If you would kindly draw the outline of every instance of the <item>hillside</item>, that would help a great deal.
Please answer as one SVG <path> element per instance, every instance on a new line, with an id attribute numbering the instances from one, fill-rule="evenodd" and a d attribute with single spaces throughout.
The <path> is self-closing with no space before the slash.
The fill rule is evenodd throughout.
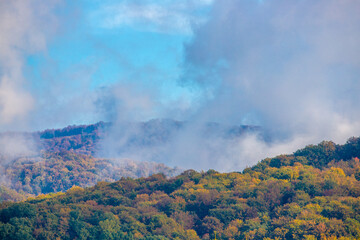
<path id="1" fill-rule="evenodd" d="M 180 170 L 176 168 L 170 168 L 162 164 L 147 162 L 137 162 L 129 160 L 106 159 L 96 158 L 87 155 L 83 155 L 72 152 L 67 152 L 63 151 L 52 153 L 47 152 L 35 157 L 21 157 L 3 166 L 0 166 L 0 170 L 3 174 L 2 185 L 2 191 L 0 191 L 0 202 L 6 200 L 22 200 L 24 197 L 57 192 L 69 190 L 74 185 L 82 187 L 94 186 L 99 181 L 113 182 L 125 177 L 137 178 L 149 176 L 156 173 L 162 173 L 168 176 L 174 176 L 180 173 Z"/>
<path id="2" fill-rule="evenodd" d="M 125 179 L 112 183 L 102 182 L 93 187 L 87 188 L 74 187 L 65 193 L 44 195 L 19 203 L 2 203 L 0 213 L 0 239 L 7 239 L 182 239 L 215 239 L 215 234 L 218 239 L 358 239 L 360 235 L 360 162 L 360 138 L 352 138 L 344 145 L 338 145 L 331 142 L 323 142 L 318 145 L 311 145 L 292 154 L 264 160 L 252 168 L 245 169 L 242 173 L 221 173 L 211 170 L 207 172 L 197 172 L 189 170 L 176 177 L 167 179 L 163 174 L 157 174 L 148 178 L 132 179 Z"/>
<path id="3" fill-rule="evenodd" d="M 44 150 L 50 152 L 68 151 L 72 151 L 76 153 L 90 155 L 94 155 L 98 149 L 97 145 L 100 139 L 102 139 L 111 125 L 110 123 L 99 122 L 99 123 L 89 125 L 71 126 L 61 129 L 50 129 L 43 131 L 33 133 L 35 139 L 37 139 L 38 145 Z"/>
<path id="4" fill-rule="evenodd" d="M 89 125 L 71 126 L 61 129 L 50 129 L 34 133 L 33 136 L 39 144 L 43 150 L 51 152 L 67 151 L 71 151 L 92 156 L 101 154 L 99 145 L 99 141 L 107 137 L 112 133 L 116 132 L 116 139 L 121 139 L 126 136 L 123 148 L 140 148 L 157 146 L 169 141 L 176 136 L 177 132 L 184 130 L 190 123 L 171 119 L 154 119 L 146 122 L 125 122 L 115 126 L 111 123 L 100 122 L 95 124 Z M 205 135 L 209 137 L 234 138 L 239 137 L 248 132 L 260 131 L 260 127 L 243 125 L 241 126 L 228 126 L 215 123 L 205 123 L 200 126 L 201 134 Z"/>
<path id="5" fill-rule="evenodd" d="M 149 161 L 133 161 L 129 159 L 110 159 L 101 156 L 101 142 L 111 134 L 113 134 L 113 124 L 100 122 L 92 125 L 69 126 L 62 129 L 51 129 L 30 133 L 0 133 L 0 202 L 8 200 L 17 201 L 25 199 L 26 197 L 69 190 L 74 185 L 82 187 L 94 186 L 98 181 L 114 182 L 122 177 L 129 177 L 133 178 L 146 177 L 156 173 L 161 173 L 171 177 L 180 173 L 180 169 L 167 167 L 163 164 Z M 121 147 L 125 149 L 131 149 L 136 152 L 142 149 L 159 146 L 169 141 L 180 131 L 186 127 L 188 123 L 167 119 L 157 119 L 144 122 L 130 122 L 121 124 L 121 129 L 118 125 L 115 137 L 120 139 L 124 138 L 125 140 Z M 215 123 L 206 123 L 201 130 L 209 137 L 233 138 L 238 137 L 248 131 L 258 131 L 258 128 L 250 126 L 225 126 Z"/>

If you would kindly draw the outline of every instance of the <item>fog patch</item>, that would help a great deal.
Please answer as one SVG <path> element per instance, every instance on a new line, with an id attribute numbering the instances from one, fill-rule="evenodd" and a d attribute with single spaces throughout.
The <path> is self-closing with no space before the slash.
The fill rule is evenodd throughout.
<path id="1" fill-rule="evenodd" d="M 120 150 L 120 156 L 144 160 L 156 159 L 170 165 L 178 165 L 186 168 L 205 169 L 212 168 L 223 171 L 237 171 L 253 165 L 263 158 L 291 152 L 308 144 L 315 144 L 324 140 L 332 140 L 338 143 L 344 143 L 348 137 L 360 134 L 360 110 L 358 106 L 360 85 L 360 43 L 360 2 L 355 0 L 338 1 L 330 0 L 292 2 L 283 0 L 263 1 L 241 0 L 222 0 L 215 2 L 209 22 L 194 29 L 194 39 L 185 46 L 184 72 L 179 82 L 181 86 L 201 93 L 201 97 L 189 114 L 182 117 L 192 123 L 178 131 L 168 140 L 154 147 L 125 148 L 123 143 L 128 141 L 130 131 L 136 133 L 138 129 L 121 125 L 124 118 L 115 123 L 113 135 L 106 143 L 108 149 Z M 238 126 L 246 124 L 261 127 L 261 132 L 249 132 L 237 137 L 229 138 L 203 134 L 202 126 L 209 122 L 217 122 L 223 125 Z M 141 113 L 155 109 L 150 104 L 137 110 Z"/>

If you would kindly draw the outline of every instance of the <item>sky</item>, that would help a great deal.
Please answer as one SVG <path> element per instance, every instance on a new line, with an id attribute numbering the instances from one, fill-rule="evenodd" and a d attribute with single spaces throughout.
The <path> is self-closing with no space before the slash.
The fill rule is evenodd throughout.
<path id="1" fill-rule="evenodd" d="M 325 140 L 344 143 L 350 136 L 360 136 L 360 53 L 360 2 L 356 0 L 303 0 L 299 1 L 279 0 L 119 0 L 81 0 L 77 1 L 57 0 L 42 1 L 38 0 L 0 0 L 0 131 L 29 131 L 102 121 L 117 122 L 120 129 L 123 121 L 145 121 L 155 118 L 170 118 L 194 123 L 160 154 L 171 158 L 173 163 L 193 167 L 195 161 L 201 169 L 211 167 L 224 170 L 243 168 L 265 157 L 283 153 L 290 153 L 300 147 Z M 247 124 L 261 126 L 273 139 L 271 143 L 265 142 L 255 135 L 250 135 L 234 142 L 204 139 L 194 131 L 201 122 L 217 122 L 230 125 Z M 159 154 L 155 150 L 150 156 Z"/>
<path id="2" fill-rule="evenodd" d="M 53 0 L 44 2 L 36 0 L 27 1 L 17 0 L 15 1 L 1 1 L 1 28 L 2 52 L 0 68 L 2 89 L 0 104 L 1 129 L 26 130 L 61 127 L 73 124 L 90 123 L 101 121 L 111 121 L 115 111 L 112 106 L 104 106 L 104 102 L 110 100 L 107 96 L 112 90 L 126 92 L 129 96 L 116 98 L 117 103 L 126 107 L 131 120 L 143 120 L 159 117 L 165 117 L 164 109 L 174 104 L 185 109 L 189 106 L 197 93 L 179 85 L 178 81 L 184 56 L 184 43 L 189 42 L 193 35 L 193 28 L 206 22 L 212 5 L 212 0 L 195 1 L 191 0 L 160 1 L 156 0 L 120 1 L 105 0 L 77 1 Z M 142 108 L 149 108 L 139 113 L 135 113 Z M 8 58 L 13 58 L 14 62 L 9 62 Z M 151 98 L 153 103 L 147 102 Z"/>

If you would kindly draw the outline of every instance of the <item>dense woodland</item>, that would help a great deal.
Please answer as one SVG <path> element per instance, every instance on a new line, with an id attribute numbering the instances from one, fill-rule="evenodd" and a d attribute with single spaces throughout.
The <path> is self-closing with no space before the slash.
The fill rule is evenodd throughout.
<path id="1" fill-rule="evenodd" d="M 129 122 L 123 123 L 114 130 L 112 124 L 101 122 L 90 125 L 71 126 L 61 129 L 51 129 L 30 133 L 0 133 L 0 139 L 5 142 L 9 139 L 14 143 L 20 141 L 33 146 L 30 151 L 17 155 L 12 153 L 8 156 L 2 152 L 0 147 L 0 202 L 8 200 L 19 201 L 31 196 L 69 190 L 74 185 L 82 187 L 94 186 L 99 181 L 113 182 L 123 177 L 130 177 L 134 178 L 150 176 L 155 173 L 162 173 L 168 176 L 175 176 L 182 171 L 177 168 L 172 168 L 152 162 L 137 162 L 129 160 L 110 159 L 101 155 L 102 141 L 115 131 L 116 139 L 123 134 L 127 136 L 122 147 L 138 151 L 144 148 L 149 148 L 163 144 L 170 140 L 176 132 L 186 127 L 187 123 L 168 119 L 155 119 L 145 122 Z M 236 138 L 249 131 L 259 131 L 259 128 L 251 126 L 224 126 L 217 123 L 208 123 L 203 126 L 203 132 L 209 137 Z"/>
<path id="2" fill-rule="evenodd" d="M 219 173 L 213 170 L 205 172 L 187 171 L 176 177 L 167 178 L 162 174 L 155 174 L 150 177 L 137 179 L 125 178 L 113 183 L 99 182 L 96 186 L 88 188 L 74 187 L 64 193 L 42 195 L 19 203 L 3 202 L 0 208 L 0 239 L 214 239 L 216 234 L 216 239 L 360 239 L 360 231 L 360 138 L 352 138 L 344 145 L 337 145 L 331 142 L 323 142 L 318 145 L 311 145 L 292 154 L 264 160 L 253 167 L 245 169 L 242 173 Z"/>
<path id="3" fill-rule="evenodd" d="M 113 182 L 121 179 L 121 177 L 127 177 L 136 178 L 149 176 L 156 173 L 162 173 L 168 176 L 174 176 L 180 173 L 180 169 L 167 167 L 163 164 L 148 162 L 137 162 L 129 160 L 107 159 L 95 158 L 91 156 L 79 154 L 72 152 L 62 151 L 52 153 L 46 152 L 36 157 L 21 157 L 4 166 L 0 166 L 0 171 L 3 175 L 2 183 L 0 186 L 0 202 L 8 200 L 16 201 L 23 200 L 30 196 L 65 191 L 76 185 L 82 187 L 94 186 L 97 182 L 102 181 Z"/>
<path id="4" fill-rule="evenodd" d="M 94 156 L 98 149 L 98 143 L 101 138 L 103 138 L 106 133 L 111 126 L 110 123 L 99 122 L 91 125 L 69 126 L 65 128 L 61 129 L 49 129 L 44 131 L 33 133 L 34 137 L 37 141 L 42 150 L 49 152 L 59 152 L 70 151 L 76 153 Z"/>

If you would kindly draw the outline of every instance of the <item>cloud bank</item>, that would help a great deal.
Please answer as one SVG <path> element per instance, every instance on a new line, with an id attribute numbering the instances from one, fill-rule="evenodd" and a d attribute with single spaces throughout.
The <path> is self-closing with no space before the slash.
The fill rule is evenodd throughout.
<path id="1" fill-rule="evenodd" d="M 360 74 L 360 28 L 360 2 L 354 0 L 338 1 L 334 0 L 326 1 L 294 1 L 276 0 L 272 1 L 232 0 L 216 1 L 210 21 L 196 31 L 194 39 L 186 48 L 185 72 L 181 83 L 186 85 L 199 87 L 205 89 L 204 94 L 209 100 L 200 111 L 201 118 L 237 123 L 242 122 L 260 124 L 274 138 L 274 142 L 289 143 L 288 151 L 305 144 L 314 143 L 325 139 L 343 142 L 349 137 L 360 133 L 360 110 L 359 106 Z M 265 152 L 272 152 L 271 148 Z"/>
<path id="2" fill-rule="evenodd" d="M 193 40 L 185 46 L 184 72 L 180 81 L 181 86 L 202 92 L 201 106 L 186 117 L 194 124 L 185 131 L 181 131 L 174 141 L 165 146 L 162 150 L 150 154 L 150 156 L 165 156 L 169 159 L 161 160 L 186 167 L 200 169 L 214 168 L 222 171 L 240 170 L 264 158 L 283 153 L 290 153 L 300 147 L 325 140 L 332 140 L 338 143 L 342 143 L 351 136 L 360 134 L 360 109 L 358 105 L 360 101 L 360 54 L 360 2 L 355 0 L 288 1 L 284 0 L 261 1 L 247 0 L 222 0 L 215 2 L 209 21 L 195 30 Z M 247 124 L 260 125 L 272 140 L 267 143 L 255 134 L 250 134 L 237 140 L 208 139 L 197 134 L 200 124 L 208 121 L 214 121 L 226 124 Z"/>
<path id="3" fill-rule="evenodd" d="M 277 0 L 273 1 L 227 0 L 216 2 L 211 20 L 197 31 L 193 42 L 186 47 L 186 63 L 187 71 L 183 77 L 185 84 L 196 84 L 207 90 L 211 103 L 205 106 L 205 114 L 213 115 L 214 108 L 218 118 L 236 120 L 248 120 L 257 122 L 281 136 L 289 137 L 300 134 L 311 135 L 322 138 L 330 138 L 340 141 L 352 134 L 358 134 L 360 109 L 358 105 L 360 84 L 359 78 L 360 66 L 360 25 L 360 4 L 357 0 L 335 1 L 302 1 L 298 2 Z"/>

